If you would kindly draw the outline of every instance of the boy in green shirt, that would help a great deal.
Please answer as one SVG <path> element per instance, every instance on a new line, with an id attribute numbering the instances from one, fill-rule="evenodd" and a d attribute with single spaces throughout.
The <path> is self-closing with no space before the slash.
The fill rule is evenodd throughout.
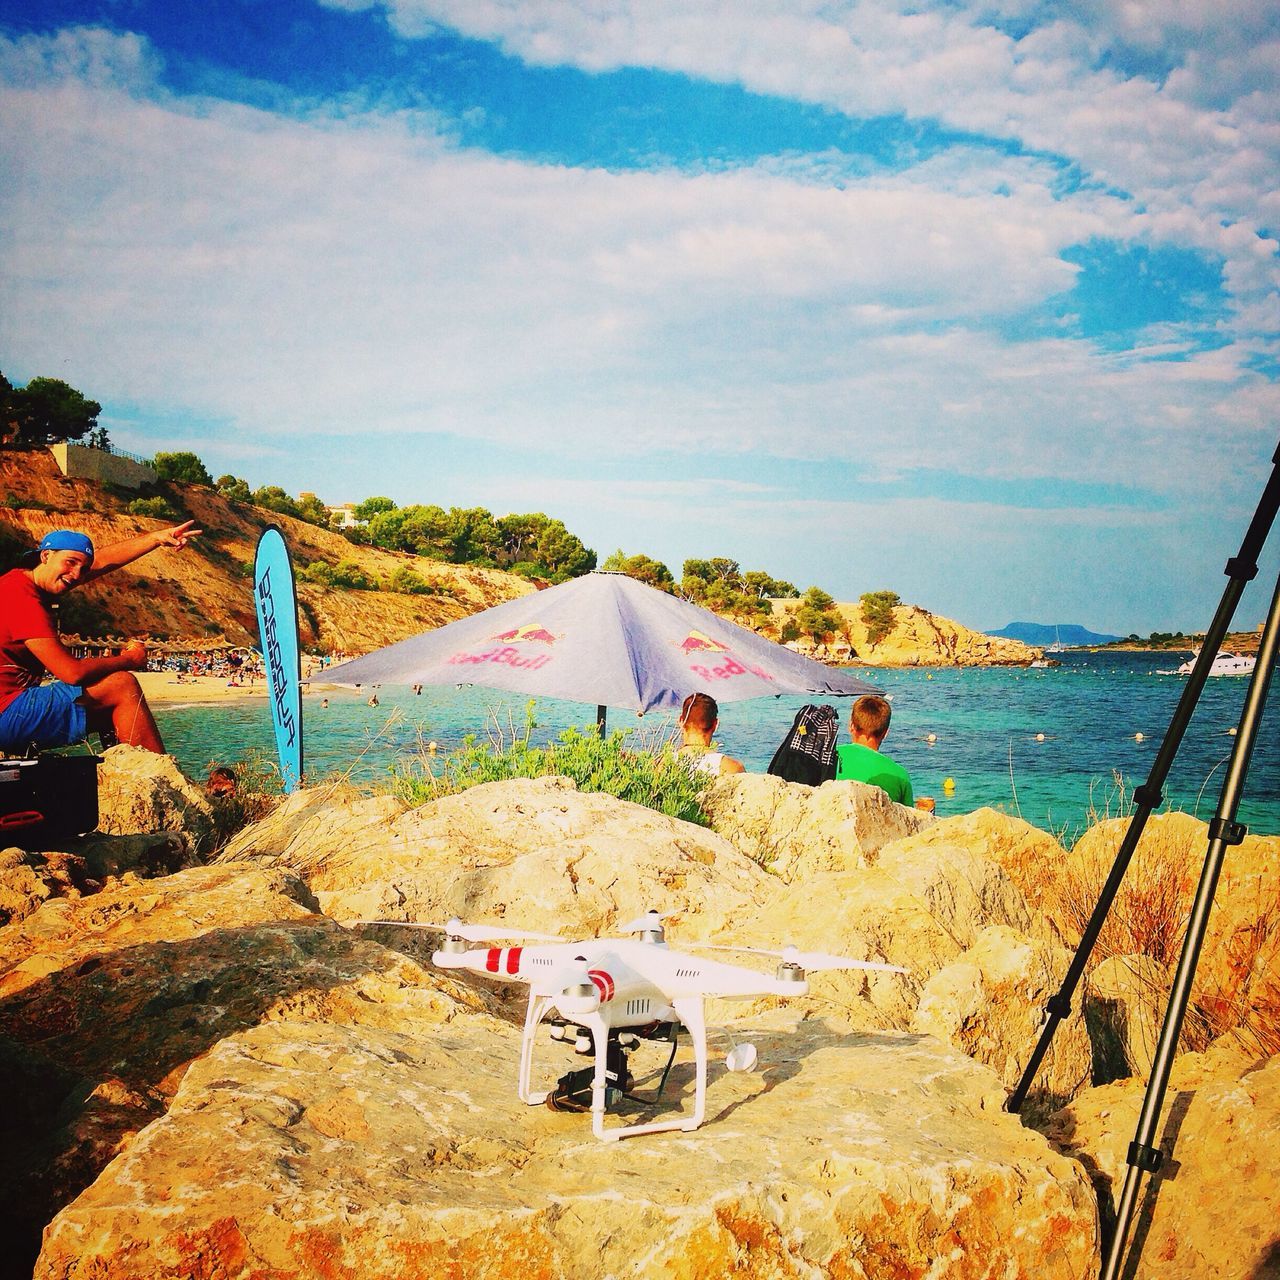
<path id="1" fill-rule="evenodd" d="M 897 803 L 933 811 L 933 801 L 927 798 L 915 801 L 909 775 L 901 765 L 878 750 L 890 727 L 891 709 L 886 699 L 877 695 L 864 695 L 856 700 L 851 709 L 849 726 L 852 743 L 837 746 L 837 780 L 854 780 L 880 787 Z"/>

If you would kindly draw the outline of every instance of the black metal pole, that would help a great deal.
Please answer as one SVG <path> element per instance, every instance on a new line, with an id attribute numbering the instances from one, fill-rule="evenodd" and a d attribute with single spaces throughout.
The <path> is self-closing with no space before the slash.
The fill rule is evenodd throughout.
<path id="1" fill-rule="evenodd" d="M 1059 991 L 1046 1003 L 1046 1020 L 1037 1043 L 1018 1083 L 1005 1104 L 1008 1111 L 1019 1112 L 1060 1022 L 1071 1013 L 1071 1001 L 1151 813 L 1163 802 L 1163 787 L 1208 676 L 1246 585 L 1258 574 L 1258 558 L 1280 507 L 1280 444 L 1272 458 L 1273 468 L 1237 555 L 1228 561 L 1224 571 L 1229 580 L 1145 784 L 1134 792 L 1135 808 L 1107 879 Z"/>
<path id="2" fill-rule="evenodd" d="M 1115 1234 L 1099 1280 L 1117 1280 L 1143 1172 L 1156 1173 L 1163 1158 L 1156 1139 L 1156 1129 L 1186 1011 L 1226 847 L 1241 843 L 1247 831 L 1235 818 L 1280 642 L 1280 584 L 1278 580 L 1236 736 L 1216 815 L 1209 827 L 1208 848 L 1155 1054 L 1135 1137 L 1128 1150 L 1126 1179 L 1116 1209 Z"/>

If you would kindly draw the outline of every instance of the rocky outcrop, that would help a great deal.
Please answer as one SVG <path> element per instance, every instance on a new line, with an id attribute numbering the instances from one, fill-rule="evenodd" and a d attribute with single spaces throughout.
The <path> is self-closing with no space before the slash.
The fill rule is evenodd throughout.
<path id="1" fill-rule="evenodd" d="M 1027 665 L 1043 651 L 1017 641 L 982 634 L 914 605 L 900 605 L 893 609 L 893 626 L 890 633 L 873 645 L 863 618 L 861 602 L 834 604 L 843 622 L 841 634 L 823 645 L 801 640 L 793 645 L 800 651 L 824 660 L 843 661 L 854 659 L 867 666 L 937 667 L 956 666 Z M 795 613 L 800 602 L 795 600 L 773 601 L 774 617 L 778 626 Z"/>
<path id="2" fill-rule="evenodd" d="M 1069 854 L 1057 840 L 1022 820 L 989 808 L 983 808 L 970 813 L 944 818 L 923 828 L 903 844 L 919 850 L 925 859 L 948 856 L 938 850 L 959 849 L 1000 867 L 1021 893 L 1031 914 L 1030 928 L 1034 931 L 1045 931 L 1054 938 L 1062 937 L 1058 917 L 1061 909 L 1060 888 Z"/>
<path id="3" fill-rule="evenodd" d="M 296 792 L 214 862 L 148 880 L 127 865 L 161 872 L 190 846 L 139 836 L 104 838 L 61 864 L 53 854 L 0 854 L 0 885 L 18 906 L 0 935 L 0 1072 L 17 1102 L 0 1121 L 0 1230 L 29 1274 L 45 1227 L 37 1277 L 179 1277 L 613 1275 L 1090 1277 L 1098 1264 L 1092 1177 L 1107 1196 L 1137 1118 L 1132 1091 L 1089 1090 L 1090 1049 L 1079 1013 L 1061 1024 L 1022 1119 L 1004 1113 L 1005 1090 L 1020 1074 L 1068 958 L 1021 885 L 1048 896 L 1074 856 L 1017 820 L 989 813 L 938 822 L 891 804 L 886 814 L 853 783 L 814 789 L 766 781 L 771 813 L 802 815 L 781 836 L 771 875 L 741 845 L 770 838 L 769 825 L 740 798 L 716 817 L 737 840 L 552 779 L 491 784 L 415 809 L 338 787 Z M 435 969 L 436 933 L 359 920 L 443 921 L 451 915 L 574 938 L 609 932 L 651 906 L 667 913 L 668 940 L 824 951 L 900 965 L 910 972 L 813 971 L 803 999 L 708 1003 L 712 1050 L 707 1119 L 701 1130 L 598 1145 L 586 1117 L 521 1106 L 515 1094 L 524 988 Z M 1241 1028 L 1206 1059 L 1180 1058 L 1169 1112 L 1174 1132 L 1186 1093 L 1211 1102 L 1200 1139 L 1216 1171 L 1176 1212 L 1214 1222 L 1229 1179 L 1272 1192 L 1257 1168 L 1276 1090 Z M 1222 1238 L 1252 1270 L 1187 1231 L 1173 1275 L 1267 1276 L 1262 1210 Z M 626 1119 L 689 1108 L 693 1071 L 685 1039 L 663 1099 L 620 1104 Z M 535 1065 L 542 1085 L 584 1061 L 540 1037 Z M 1084 1006 L 1127 1011 L 1128 994 L 1104 966 Z M 649 1098 L 666 1056 L 647 1044 L 633 1058 L 638 1094 Z M 759 1051 L 757 1074 L 727 1072 L 718 1055 L 745 1038 Z M 1075 1094 L 1052 1124 L 1060 1155 L 1026 1122 Z M 1268 848 L 1246 861 L 1264 887 Z M 1227 1145 L 1221 1127 L 1236 1126 L 1247 1140 Z"/>
<path id="4" fill-rule="evenodd" d="M 712 1072 L 708 1122 L 698 1133 L 605 1146 L 587 1136 L 587 1118 L 521 1106 L 514 1094 L 518 1032 L 459 1015 L 444 1028 L 415 1022 L 398 1030 L 285 1021 L 231 1035 L 190 1068 L 166 1116 L 144 1130 L 47 1232 L 35 1280 L 142 1279 L 165 1275 L 475 1278 L 642 1276 L 866 1276 L 1089 1275 L 1095 1246 L 1095 1207 L 1083 1172 L 1049 1150 L 1042 1137 L 1003 1114 L 989 1074 L 938 1042 L 914 1037 L 837 1034 L 812 1023 L 751 1033 L 765 1065 L 757 1076 Z M 676 1092 L 688 1097 L 687 1071 Z"/>
<path id="5" fill-rule="evenodd" d="M 1238 1277 L 1242 1280 L 1273 1280 L 1280 1275 L 1280 1172 L 1275 1157 L 1275 1134 L 1280 1131 L 1280 1056 L 1262 1060 L 1234 1045 L 1222 1045 L 1204 1054 L 1185 1054 L 1174 1062 L 1157 1142 L 1165 1156 L 1161 1172 L 1147 1177 L 1134 1220 L 1125 1275 L 1137 1280 L 1201 1280 L 1205 1277 Z M 1143 1084 L 1126 1080 L 1086 1091 L 1055 1117 L 1048 1130 L 1056 1145 L 1092 1173 L 1110 1215 L 1125 1179 L 1127 1149 L 1135 1134 L 1143 1100 Z"/>
<path id="6" fill-rule="evenodd" d="M 983 929 L 966 952 L 928 979 L 911 1022 L 912 1029 L 947 1040 L 973 1058 L 992 1067 L 1010 1091 L 1019 1082 L 1039 1038 L 1045 1004 L 1056 991 L 1071 957 L 1062 949 L 998 924 Z M 1046 1115 L 1090 1085 L 1093 1066 L 1091 1040 L 1078 1003 L 1069 1017 L 1059 1024 L 1024 1105 L 1024 1115 Z"/>
<path id="7" fill-rule="evenodd" d="M 98 771 L 99 832 L 110 835 L 167 832 L 179 833 L 187 837 L 194 849 L 203 850 L 210 845 L 215 828 L 213 807 L 205 794 L 180 772 L 173 757 L 122 744 L 110 748 L 104 753 Z"/>
<path id="8" fill-rule="evenodd" d="M 27 919 L 4 930 L 0 964 L 0 1068 L 20 1103 L 6 1114 L 4 1157 L 0 1159 L 0 1238 L 29 1242 L 28 1271 L 40 1230 L 55 1210 L 88 1185 L 139 1129 L 163 1113 L 189 1064 L 231 1033 L 281 1018 L 317 1017 L 334 1023 L 399 1023 L 415 1005 L 421 1017 L 450 1016 L 455 1005 L 479 1010 L 484 1000 L 390 949 L 361 939 L 314 912 L 315 902 L 301 881 L 285 872 L 232 864 L 191 870 L 150 882 L 129 874 L 92 897 L 51 900 Z"/>
<path id="9" fill-rule="evenodd" d="M 895 803 L 879 788 L 853 781 L 827 782 L 816 788 L 787 782 L 777 776 L 745 773 L 720 777 L 705 801 L 714 829 L 747 856 L 788 884 L 816 874 L 872 865 L 885 844 L 933 824 L 933 816 Z"/>
<path id="10" fill-rule="evenodd" d="M 299 792 L 272 821 L 245 831 L 223 857 L 259 859 L 304 873 L 325 912 L 340 920 L 375 919 L 440 923 L 453 916 L 490 921 L 510 919 L 528 930 L 595 936 L 651 909 L 667 913 L 692 936 L 707 932 L 729 913 L 762 902 L 775 883 L 758 866 L 715 833 L 603 794 L 579 792 L 566 777 L 484 784 L 405 813 L 394 803 L 343 800 L 329 817 L 318 817 L 325 805 Z"/>

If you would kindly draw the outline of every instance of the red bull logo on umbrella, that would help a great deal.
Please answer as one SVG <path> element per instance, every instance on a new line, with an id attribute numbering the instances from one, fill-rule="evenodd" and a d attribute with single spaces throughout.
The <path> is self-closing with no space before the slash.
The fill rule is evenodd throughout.
<path id="1" fill-rule="evenodd" d="M 560 638 L 537 623 L 528 624 L 494 635 L 492 639 L 508 643 L 534 642 L 552 645 Z"/>
<path id="2" fill-rule="evenodd" d="M 489 637 L 498 642 L 498 646 L 479 653 L 462 652 L 452 655 L 448 660 L 450 664 L 458 665 L 490 663 L 518 668 L 538 669 L 552 661 L 552 655 L 523 652 L 516 645 L 533 643 L 552 646 L 561 638 L 537 623 L 523 625 Z"/>
<path id="3" fill-rule="evenodd" d="M 706 682 L 729 679 L 736 676 L 751 674 L 768 681 L 775 679 L 770 673 L 756 665 L 744 665 L 735 658 L 728 646 L 696 630 L 691 630 L 679 647 L 688 657 L 706 658 L 700 662 L 690 662 L 689 671 Z M 723 661 L 718 661 L 718 655 L 725 655 Z"/>
<path id="4" fill-rule="evenodd" d="M 726 646 L 696 630 L 691 630 L 686 638 L 679 646 L 685 654 L 700 652 L 722 653 L 729 651 Z"/>

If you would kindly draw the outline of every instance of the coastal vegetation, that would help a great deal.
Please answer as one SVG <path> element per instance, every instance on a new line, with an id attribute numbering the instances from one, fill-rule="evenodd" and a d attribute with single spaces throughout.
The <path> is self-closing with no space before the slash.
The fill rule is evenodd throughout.
<path id="1" fill-rule="evenodd" d="M 0 371 L 0 442 L 33 445 L 80 439 L 97 431 L 97 418 L 102 406 L 61 380 L 44 377 L 33 378 L 24 388 L 14 387 Z M 107 443 L 105 430 L 95 435 L 93 442 L 103 448 Z"/>
<path id="2" fill-rule="evenodd" d="M 488 739 L 468 735 L 462 747 L 437 760 L 426 748 L 394 771 L 390 790 L 412 808 L 490 782 L 558 776 L 571 778 L 581 791 L 604 793 L 698 825 L 710 825 L 701 800 L 711 778 L 694 772 L 676 756 L 673 743 L 659 740 L 637 749 L 633 736 L 621 728 L 605 735 L 569 728 L 551 743 L 536 746 L 531 738 L 536 727 L 531 701 L 523 728 L 504 734 L 496 728 Z"/>
<path id="3" fill-rule="evenodd" d="M 899 596 L 891 591 L 877 591 L 863 594 L 861 600 L 863 622 L 867 627 L 869 641 L 873 647 L 884 640 L 893 629 L 894 623 L 894 609 L 902 603 Z"/>

